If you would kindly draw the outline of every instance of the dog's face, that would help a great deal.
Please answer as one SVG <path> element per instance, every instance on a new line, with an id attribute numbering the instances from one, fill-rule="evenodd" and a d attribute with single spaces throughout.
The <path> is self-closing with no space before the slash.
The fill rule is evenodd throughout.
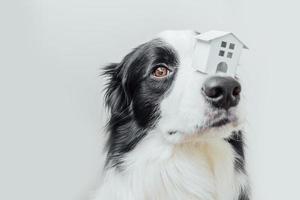
<path id="1" fill-rule="evenodd" d="M 212 76 L 205 75 L 196 71 L 192 66 L 194 45 L 196 41 L 195 36 L 197 33 L 193 31 L 168 31 L 162 33 L 155 39 L 139 46 L 126 56 L 121 63 L 109 65 L 106 69 L 105 74 L 109 76 L 106 97 L 106 102 L 111 111 L 111 117 L 109 123 L 109 128 L 111 133 L 109 143 L 111 144 L 125 141 L 129 150 L 148 133 L 159 134 L 168 141 L 175 142 L 185 141 L 188 138 L 192 138 L 219 137 L 223 138 L 228 137 L 234 127 L 238 125 L 239 115 L 240 84 L 236 79 L 219 74 Z M 117 145 L 117 149 L 123 147 Z"/>
<path id="2" fill-rule="evenodd" d="M 165 78 L 174 76 L 171 87 L 160 103 L 160 118 L 157 123 L 156 127 L 158 131 L 166 136 L 166 138 L 176 142 L 183 141 L 190 136 L 195 136 L 205 138 L 213 138 L 218 137 L 227 138 L 231 133 L 232 129 L 238 125 L 240 121 L 240 113 L 239 104 L 241 88 L 240 84 L 236 78 L 229 77 L 224 74 L 219 73 L 212 76 L 202 74 L 194 69 L 192 65 L 194 47 L 196 42 L 195 37 L 198 33 L 191 31 L 167 31 L 160 34 L 159 37 L 173 48 L 176 53 L 176 58 L 178 61 L 176 68 L 176 74 L 172 73 L 173 69 L 169 70 L 172 72 Z M 193 141 L 196 138 L 192 137 Z"/>

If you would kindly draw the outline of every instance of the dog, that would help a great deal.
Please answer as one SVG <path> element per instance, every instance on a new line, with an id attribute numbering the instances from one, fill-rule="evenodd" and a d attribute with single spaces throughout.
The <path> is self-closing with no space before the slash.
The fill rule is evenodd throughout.
<path id="1" fill-rule="evenodd" d="M 150 41 L 140 45 L 124 57 L 120 63 L 114 63 L 106 66 L 103 73 L 107 81 L 105 92 L 105 104 L 109 112 L 107 125 L 106 160 L 101 184 L 95 195 L 94 200 L 249 200 L 250 196 L 248 178 L 245 166 L 244 141 L 242 128 L 241 95 L 241 86 L 238 78 L 227 76 L 221 73 L 212 75 L 206 75 L 198 72 L 192 67 L 193 51 L 196 40 L 195 36 L 201 33 L 194 31 L 164 31 Z"/>

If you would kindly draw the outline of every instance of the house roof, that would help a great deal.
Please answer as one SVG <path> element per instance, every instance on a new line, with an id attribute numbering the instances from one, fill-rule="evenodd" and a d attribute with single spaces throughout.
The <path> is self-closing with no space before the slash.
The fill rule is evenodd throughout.
<path id="1" fill-rule="evenodd" d="M 231 32 L 227 32 L 221 31 L 212 30 L 204 33 L 202 33 L 196 36 L 197 39 L 205 42 L 210 42 L 215 39 L 220 38 L 227 35 L 231 34 L 234 37 L 242 44 L 245 49 L 248 49 L 248 47 L 237 37 L 232 33 Z"/>

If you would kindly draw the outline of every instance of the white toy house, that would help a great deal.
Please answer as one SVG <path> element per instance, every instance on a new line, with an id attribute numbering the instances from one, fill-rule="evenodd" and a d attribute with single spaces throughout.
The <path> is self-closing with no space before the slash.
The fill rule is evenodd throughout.
<path id="1" fill-rule="evenodd" d="M 247 49 L 249 48 L 231 32 L 215 31 L 208 31 L 210 32 L 203 33 L 196 36 L 197 42 L 196 42 L 194 59 L 193 64 L 194 67 L 201 72 L 209 74 L 220 73 L 225 73 L 232 76 L 235 76 L 238 64 L 239 64 L 239 59 L 243 48 Z"/>

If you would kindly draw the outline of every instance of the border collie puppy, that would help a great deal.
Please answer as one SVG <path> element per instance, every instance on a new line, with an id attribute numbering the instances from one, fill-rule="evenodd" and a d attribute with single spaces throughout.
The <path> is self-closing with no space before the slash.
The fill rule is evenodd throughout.
<path id="1" fill-rule="evenodd" d="M 220 74 L 208 75 L 197 72 L 192 65 L 197 32 L 191 31 L 165 31 L 152 40 L 137 47 L 131 52 L 119 63 L 111 64 L 105 68 L 104 74 L 107 78 L 105 102 L 109 112 L 107 128 L 108 138 L 106 145 L 106 161 L 102 183 L 96 194 L 95 200 L 249 200 L 249 188 L 245 167 L 243 138 L 241 128 L 240 96 L 241 86 L 237 79 Z"/>

